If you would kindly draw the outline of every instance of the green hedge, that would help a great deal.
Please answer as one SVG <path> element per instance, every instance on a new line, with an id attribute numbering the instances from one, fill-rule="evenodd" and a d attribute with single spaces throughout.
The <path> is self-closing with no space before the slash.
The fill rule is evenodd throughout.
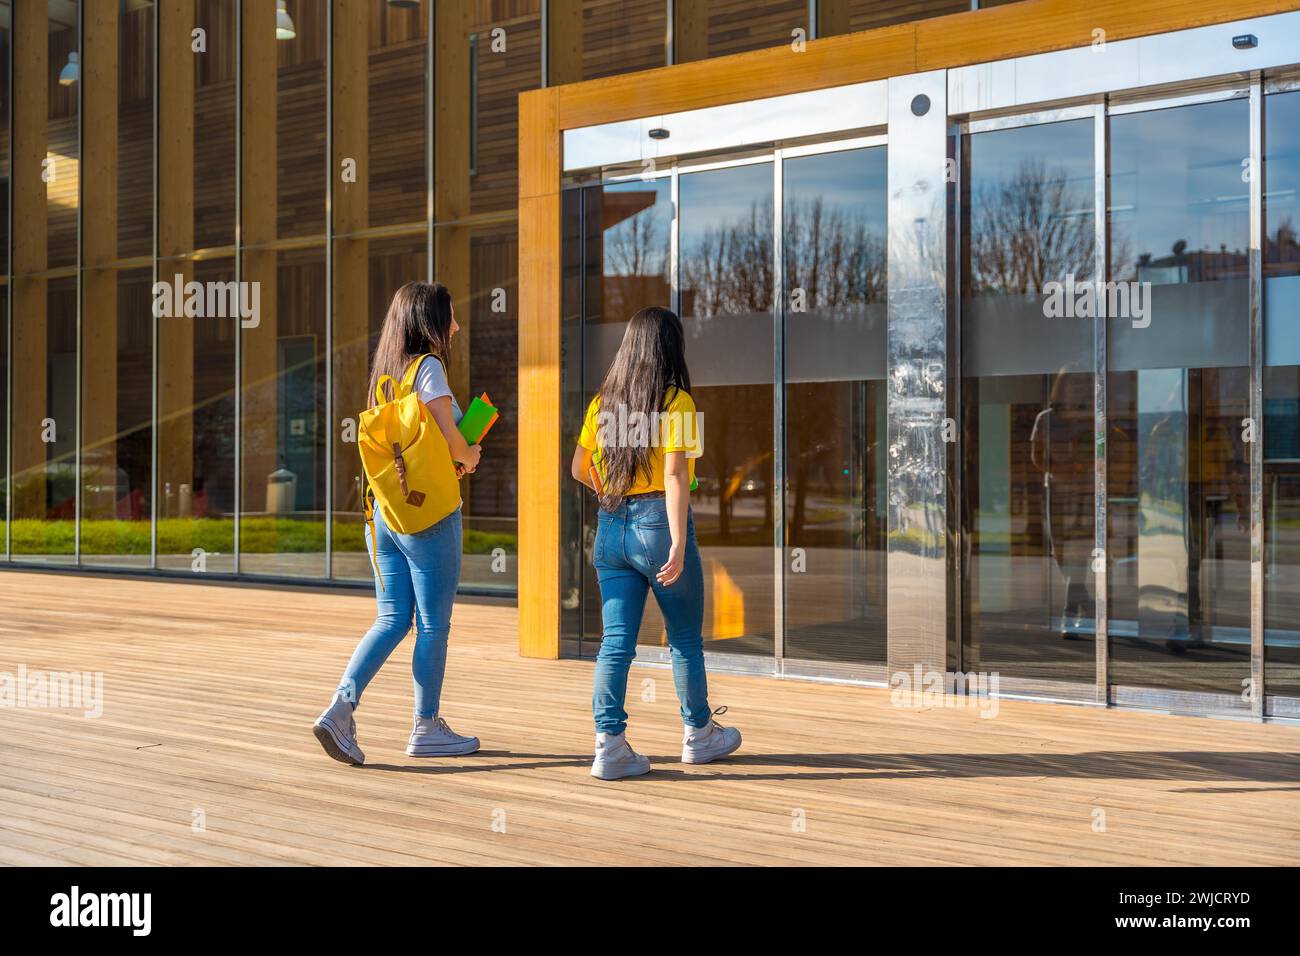
<path id="1" fill-rule="evenodd" d="M 322 521 L 269 517 L 247 517 L 241 521 L 241 552 L 246 554 L 315 553 L 324 552 L 325 527 Z M 234 549 L 234 518 L 165 518 L 158 521 L 158 549 L 160 554 L 190 554 L 196 547 L 212 553 L 232 553 Z M 150 551 L 150 527 L 147 521 L 111 520 L 82 520 L 82 554 L 147 555 Z M 49 555 L 74 554 L 74 523 L 70 520 L 17 519 L 11 523 L 12 553 Z M 468 529 L 464 535 L 463 549 L 465 554 L 488 554 L 497 548 L 517 554 L 517 535 Z M 333 547 L 336 552 L 364 552 L 364 525 L 356 520 L 333 522 Z"/>

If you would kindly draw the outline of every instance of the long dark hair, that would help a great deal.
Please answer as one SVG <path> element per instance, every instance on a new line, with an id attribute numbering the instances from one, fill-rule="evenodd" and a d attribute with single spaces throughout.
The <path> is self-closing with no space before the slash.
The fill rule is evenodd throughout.
<path id="1" fill-rule="evenodd" d="M 638 411 L 648 420 L 655 413 L 663 410 L 669 388 L 690 392 L 690 380 L 684 354 L 683 324 L 675 313 L 664 307 L 646 307 L 631 317 L 619 348 L 598 392 L 601 412 L 625 408 L 629 418 Z M 651 447 L 635 447 L 621 441 L 600 450 L 602 458 L 602 488 L 599 505 L 607 511 L 616 510 L 640 473 L 647 481 L 651 474 Z"/>
<path id="2" fill-rule="evenodd" d="M 412 361 L 420 355 L 430 352 L 446 361 L 450 345 L 452 316 L 452 296 L 443 284 L 412 281 L 405 284 L 395 293 L 384 320 L 372 363 L 367 396 L 368 402 L 373 402 L 377 385 L 382 376 L 389 375 L 399 382 Z M 391 385 L 385 390 L 391 400 Z"/>

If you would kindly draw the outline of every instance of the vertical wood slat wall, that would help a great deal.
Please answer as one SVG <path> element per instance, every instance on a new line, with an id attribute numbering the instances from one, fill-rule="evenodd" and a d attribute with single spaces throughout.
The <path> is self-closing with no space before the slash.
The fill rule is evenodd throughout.
<path id="1" fill-rule="evenodd" d="M 696 0 L 676 0 L 673 66 L 589 80 L 520 94 L 519 157 L 520 396 L 519 483 L 519 561 L 520 653 L 549 659 L 559 656 L 560 485 L 568 478 L 560 429 L 560 389 L 561 243 L 559 194 L 563 130 L 644 117 L 1089 45 L 1097 28 L 1111 41 L 1289 11 L 1297 5 L 1287 0 L 1224 0 L 1212 5 L 1187 5 L 1184 0 L 1153 0 L 1141 5 L 1124 0 L 1099 0 L 1085 5 L 1069 0 L 1032 0 L 814 40 L 799 54 L 784 46 L 701 60 L 706 5 Z M 835 10 L 833 22 L 843 23 L 844 10 Z"/>
<path id="2" fill-rule="evenodd" d="M 185 255 L 195 249 L 195 149 L 196 63 L 191 50 L 194 0 L 159 0 L 158 70 L 158 253 L 161 260 Z M 180 321 L 160 327 L 158 342 L 158 435 L 157 488 L 194 485 L 194 458 L 193 409 L 195 397 L 194 324 Z M 159 281 L 173 281 L 178 273 L 186 284 L 195 278 L 191 259 L 171 259 L 159 267 Z"/>
<path id="3" fill-rule="evenodd" d="M 48 228 L 47 187 L 41 176 L 49 142 L 49 52 L 46 4 L 40 0 L 16 0 L 13 19 L 14 94 L 12 98 L 11 169 L 14 231 L 11 238 L 12 316 L 23 318 L 12 325 L 12 368 L 23 370 L 22 385 L 12 387 L 13 403 L 10 414 L 13 480 L 12 517 L 29 517 L 44 503 L 46 446 L 42 441 L 39 423 L 46 416 L 48 281 L 42 274 L 48 268 Z"/>

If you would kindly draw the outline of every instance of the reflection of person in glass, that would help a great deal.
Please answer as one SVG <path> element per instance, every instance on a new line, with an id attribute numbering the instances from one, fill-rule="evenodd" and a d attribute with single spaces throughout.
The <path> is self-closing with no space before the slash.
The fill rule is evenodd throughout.
<path id="1" fill-rule="evenodd" d="M 1065 582 L 1064 601 L 1061 610 L 1060 634 L 1067 639 L 1076 639 L 1083 635 L 1091 617 L 1090 598 L 1086 584 L 1094 538 L 1092 476 L 1094 461 L 1092 443 L 1094 425 L 1091 414 L 1091 376 L 1067 374 L 1063 369 L 1053 376 L 1048 404 L 1036 416 L 1030 437 L 1032 463 L 1042 476 L 1042 520 L 1044 548 L 1049 551 Z"/>

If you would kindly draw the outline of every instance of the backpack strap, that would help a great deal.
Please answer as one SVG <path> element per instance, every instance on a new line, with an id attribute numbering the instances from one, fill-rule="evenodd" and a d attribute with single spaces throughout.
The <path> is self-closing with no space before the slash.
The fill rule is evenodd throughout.
<path id="1" fill-rule="evenodd" d="M 385 404 L 387 400 L 384 394 L 383 389 L 385 383 L 392 383 L 394 390 L 394 400 L 401 397 L 398 391 L 399 385 L 396 380 L 389 375 L 382 375 L 376 383 L 375 392 L 375 407 Z"/>
<path id="2" fill-rule="evenodd" d="M 400 385 L 403 394 L 409 394 L 414 390 L 419 368 L 424 360 L 432 355 L 432 353 L 425 353 L 415 358 L 407 368 L 402 378 Z"/>
<path id="3" fill-rule="evenodd" d="M 440 356 L 433 353 L 425 353 L 415 358 L 408 367 L 403 376 L 400 386 L 395 382 L 395 394 L 399 387 L 403 390 L 401 394 L 409 394 L 414 391 L 420 365 L 427 358 L 435 358 L 443 368 L 444 374 L 449 380 L 449 374 L 445 360 Z"/>
<path id="4" fill-rule="evenodd" d="M 362 494 L 363 519 L 370 532 L 370 548 L 373 566 L 382 592 L 386 591 L 382 576 L 377 560 L 377 540 L 374 523 L 374 497 L 368 479 L 364 483 Z"/>

